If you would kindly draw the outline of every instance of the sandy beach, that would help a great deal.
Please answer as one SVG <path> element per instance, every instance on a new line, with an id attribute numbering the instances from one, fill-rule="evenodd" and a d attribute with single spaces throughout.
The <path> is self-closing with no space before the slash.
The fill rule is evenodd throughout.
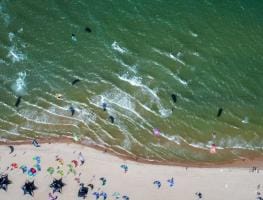
<path id="1" fill-rule="evenodd" d="M 38 148 L 30 144 L 14 145 L 14 152 L 10 154 L 10 148 L 6 145 L 0 145 L 0 173 L 7 174 L 12 183 L 8 185 L 8 191 L 0 190 L 0 199 L 8 199 L 13 200 L 22 199 L 31 199 L 44 200 L 49 199 L 49 192 L 58 199 L 79 199 L 78 194 L 81 182 L 85 185 L 91 184 L 95 186 L 92 191 L 90 188 L 86 199 L 96 199 L 94 192 L 98 192 L 98 194 L 107 194 L 107 199 L 125 199 L 125 196 L 130 199 L 139 200 L 159 200 L 164 199 L 168 200 L 177 199 L 185 200 L 206 199 L 220 200 L 225 199 L 236 199 L 240 200 L 255 199 L 259 196 L 257 192 L 263 192 L 261 188 L 263 175 L 259 169 L 253 171 L 248 167 L 239 168 L 235 167 L 202 168 L 159 165 L 149 164 L 127 160 L 118 157 L 102 151 L 82 145 L 71 143 L 53 143 L 51 144 L 43 144 Z M 29 194 L 23 195 L 22 187 L 26 180 L 34 181 L 37 188 L 34 192 L 33 198 Z M 55 192 L 53 195 L 52 190 L 49 186 L 55 178 L 61 178 L 65 185 L 62 189 L 61 193 Z M 36 168 L 35 176 L 30 176 L 27 172 L 23 173 L 22 166 L 28 169 Z M 201 193 L 203 198 L 199 198 L 195 193 Z M 37 169 L 36 164 L 37 160 L 41 169 Z M 86 160 L 82 166 L 81 163 L 82 159 Z M 102 195 L 98 199 L 104 199 Z"/>

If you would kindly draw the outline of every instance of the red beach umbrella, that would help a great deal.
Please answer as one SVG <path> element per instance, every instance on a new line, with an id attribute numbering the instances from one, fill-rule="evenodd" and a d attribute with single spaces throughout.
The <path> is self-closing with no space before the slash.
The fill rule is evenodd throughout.
<path id="1" fill-rule="evenodd" d="M 78 161 L 74 160 L 70 161 L 75 165 L 76 168 L 78 165 Z"/>

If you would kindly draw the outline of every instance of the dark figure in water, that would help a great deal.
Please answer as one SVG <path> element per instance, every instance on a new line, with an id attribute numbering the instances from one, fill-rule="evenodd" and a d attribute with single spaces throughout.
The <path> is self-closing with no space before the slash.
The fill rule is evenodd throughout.
<path id="1" fill-rule="evenodd" d="M 73 41 L 77 41 L 76 35 L 73 33 L 72 32 L 71 38 Z"/>
<path id="2" fill-rule="evenodd" d="M 73 116 L 75 112 L 75 110 L 73 106 L 70 106 L 69 111 L 70 109 L 71 115 L 72 116 Z"/>
<path id="3" fill-rule="evenodd" d="M 177 96 L 174 94 L 172 94 L 171 97 L 174 103 L 176 103 L 177 99 Z"/>
<path id="4" fill-rule="evenodd" d="M 107 104 L 105 103 L 102 104 L 103 110 L 104 111 L 106 111 Z"/>
<path id="5" fill-rule="evenodd" d="M 88 26 L 87 28 L 86 26 L 85 31 L 91 33 L 92 31 Z"/>
<path id="6" fill-rule="evenodd" d="M 16 101 L 15 106 L 18 107 L 21 101 L 21 98 L 23 97 L 19 96 Z"/>
<path id="7" fill-rule="evenodd" d="M 219 108 L 217 115 L 217 117 L 220 117 L 222 115 L 223 109 L 224 108 Z"/>
<path id="8" fill-rule="evenodd" d="M 114 124 L 114 117 L 113 116 L 109 116 L 109 118 L 112 124 L 113 122 Z"/>
<path id="9" fill-rule="evenodd" d="M 80 82 L 80 79 L 75 79 L 72 81 L 72 85 L 76 84 L 76 83 Z"/>

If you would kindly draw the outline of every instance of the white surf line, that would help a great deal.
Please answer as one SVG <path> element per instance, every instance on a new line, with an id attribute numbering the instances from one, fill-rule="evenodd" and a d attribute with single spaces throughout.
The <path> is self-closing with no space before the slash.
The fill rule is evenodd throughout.
<path id="1" fill-rule="evenodd" d="M 92 120 L 90 120 L 90 123 L 94 125 L 104 132 L 110 139 L 115 140 L 116 140 L 115 138 L 106 131 L 103 129 L 102 128 L 99 124 Z M 89 124 L 88 124 L 83 120 L 79 120 L 81 119 L 69 117 L 69 119 L 71 119 L 72 121 L 72 119 L 76 121 L 81 122 L 90 130 L 91 130 L 93 129 L 89 128 Z M 87 105 L 83 103 L 72 101 L 71 104 L 72 102 L 76 105 L 82 105 L 84 108 L 88 106 Z M 57 105 L 45 100 L 46 99 L 41 99 L 44 101 L 49 104 L 51 104 L 56 107 L 61 108 L 64 110 L 68 110 L 67 109 L 63 109 L 63 107 L 61 107 L 57 106 Z M 103 121 L 102 117 L 101 119 L 97 114 L 96 117 L 97 118 Z M 96 133 L 95 135 L 98 137 L 99 137 Z M 66 100 L 65 102 L 67 102 Z M 68 103 L 70 103 L 69 101 Z M 61 116 L 60 114 L 59 116 Z"/>
<path id="2" fill-rule="evenodd" d="M 52 116 L 63 118 L 65 118 L 69 120 L 69 121 L 73 121 L 71 120 L 75 118 L 73 118 L 69 117 L 55 113 L 52 112 L 41 107 L 34 104 L 32 104 L 28 102 L 24 101 L 24 103 L 32 107 L 34 107 L 40 110 L 45 113 L 47 113 Z M 70 125 L 74 125 L 72 124 L 67 124 Z M 67 110 L 66 108 L 65 111 Z M 66 123 L 65 125 L 67 125 Z"/>
<path id="3" fill-rule="evenodd" d="M 64 125 L 69 126 L 75 126 L 75 124 L 66 124 L 54 123 L 50 123 L 38 121 L 34 120 L 23 115 L 16 110 L 10 106 L 2 102 L 0 102 L 0 104 L 4 105 L 5 106 L 13 111 L 13 114 L 17 115 L 23 119 L 25 119 L 26 120 L 37 124 L 46 125 L 62 126 Z"/>
<path id="4" fill-rule="evenodd" d="M 108 144 L 104 142 L 100 136 L 95 132 L 97 131 L 94 131 L 94 130 L 90 128 L 85 126 L 84 128 L 87 129 L 92 132 L 96 139 L 102 144 L 106 146 L 108 146 Z M 81 136 L 85 137 L 84 138 L 89 136 L 82 134 Z M 98 145 L 94 140 L 95 139 L 91 138 L 92 140 L 92 142 L 93 140 L 95 144 Z"/>
<path id="5" fill-rule="evenodd" d="M 170 69 L 166 67 L 155 61 L 152 62 L 152 63 L 160 67 L 162 68 L 160 69 L 163 69 L 167 74 L 171 76 L 177 81 L 183 85 L 186 86 L 188 85 L 188 82 L 175 75 Z"/>
<path id="6" fill-rule="evenodd" d="M 58 114 L 56 113 L 51 112 L 42 108 L 43 110 L 44 111 L 45 111 L 51 114 L 59 117 L 66 118 L 70 120 L 81 122 L 84 120 L 80 120 L 77 118 L 72 117 Z M 48 104 L 59 109 L 63 111 L 67 111 L 65 112 L 69 111 L 69 109 L 64 107 L 59 106 L 50 101 L 48 101 L 45 99 L 41 97 L 39 99 Z M 66 101 L 64 100 L 63 102 L 67 103 L 69 106 L 73 104 L 71 103 L 74 102 L 73 100 L 72 102 Z M 80 104 L 82 103 L 75 103 L 76 106 L 76 104 Z M 85 104 L 82 104 L 83 105 L 85 106 Z M 41 108 L 40 106 L 39 108 Z"/>
<path id="7" fill-rule="evenodd" d="M 21 136 L 19 135 L 21 134 L 12 132 L 9 130 L 10 131 L 0 128 L 0 132 L 1 131 L 5 132 L 9 135 Z"/>
<path id="8" fill-rule="evenodd" d="M 20 127 L 20 129 L 22 129 L 26 131 L 31 131 L 37 134 L 38 135 L 42 135 L 46 136 L 57 137 L 57 138 L 61 135 L 50 132 L 45 132 L 44 130 L 40 131 L 36 130 L 32 128 L 24 127 Z"/>
<path id="9" fill-rule="evenodd" d="M 102 82 L 112 85 L 114 88 L 115 89 L 120 91 L 124 93 L 135 102 L 142 107 L 147 111 L 150 112 L 155 115 L 160 117 L 162 116 L 157 113 L 153 111 L 149 108 L 143 104 L 135 98 L 124 91 L 122 90 L 118 87 L 110 82 L 103 80 Z M 159 98 L 158 95 L 157 98 Z"/>
<path id="10" fill-rule="evenodd" d="M 110 109 L 110 111 L 112 110 L 114 114 L 115 114 L 124 118 L 128 121 L 135 126 L 139 125 L 142 129 L 144 129 L 148 131 L 148 129 L 143 126 L 144 125 L 139 124 L 134 120 L 126 115 L 125 115 L 122 113 L 116 110 L 112 109 Z M 120 128 L 117 123 L 115 123 L 113 124 L 108 121 L 101 118 L 99 119 L 101 119 L 106 123 L 104 124 L 111 125 L 117 125 L 118 128 Z M 92 102 L 89 102 L 90 104 L 96 106 L 94 107 L 102 108 L 96 104 Z M 151 128 L 153 128 L 152 125 Z"/>
<path id="11" fill-rule="evenodd" d="M 147 125 L 151 127 L 151 125 L 142 118 L 144 117 L 142 117 L 136 112 L 129 109 L 127 109 L 127 108 L 115 103 L 112 101 L 111 101 L 108 99 L 104 97 L 106 99 L 107 99 L 108 102 L 112 104 L 116 105 L 116 106 L 128 111 L 131 113 L 132 113 L 140 119 Z M 92 104 L 97 107 L 101 107 L 100 106 L 95 104 L 96 103 L 90 102 L 90 104 Z"/>
<path id="12" fill-rule="evenodd" d="M 152 48 L 152 50 L 160 54 L 161 55 L 163 55 L 167 57 L 172 59 L 173 60 L 178 62 L 183 65 L 186 65 L 185 62 L 184 62 L 175 56 L 171 53 L 169 53 L 163 52 L 155 48 Z"/>
<path id="13" fill-rule="evenodd" d="M 0 121 L 7 124 L 14 126 L 16 126 L 16 127 L 20 125 L 14 123 L 10 121 L 7 121 L 1 118 L 0 117 Z"/>

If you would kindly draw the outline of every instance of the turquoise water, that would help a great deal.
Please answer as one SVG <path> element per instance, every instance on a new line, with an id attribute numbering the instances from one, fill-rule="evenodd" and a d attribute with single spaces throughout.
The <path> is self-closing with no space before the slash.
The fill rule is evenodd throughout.
<path id="1" fill-rule="evenodd" d="M 171 160 L 175 159 L 204 161 L 211 160 L 226 160 L 240 155 L 243 149 L 261 151 L 263 144 L 262 126 L 263 118 L 263 56 L 263 3 L 259 1 L 200 1 L 144 0 L 86 1 L 82 0 L 59 3 L 52 1 L 21 1 L 1 0 L 0 7 L 0 133 L 2 138 L 27 138 L 36 135 L 63 135 L 87 138 L 99 144 L 110 147 L 116 151 L 151 159 Z M 220 150 L 212 157 L 208 151 L 214 142 Z M 14 106 L 18 96 L 23 96 L 18 109 Z M 160 128 L 160 136 L 154 136 L 153 128 Z M 216 117 L 219 107 L 224 109 L 221 117 Z M 171 94 L 177 94 L 177 103 L 172 102 Z M 102 111 L 102 103 L 107 103 L 107 112 Z M 75 114 L 71 117 L 70 106 L 74 106 Z M 74 86 L 70 83 L 75 79 L 81 79 Z M 115 120 L 113 125 L 109 119 L 110 114 Z M 61 94 L 63 99 L 57 99 L 56 94 Z M 87 26 L 91 29 L 90 33 L 84 30 Z"/>

